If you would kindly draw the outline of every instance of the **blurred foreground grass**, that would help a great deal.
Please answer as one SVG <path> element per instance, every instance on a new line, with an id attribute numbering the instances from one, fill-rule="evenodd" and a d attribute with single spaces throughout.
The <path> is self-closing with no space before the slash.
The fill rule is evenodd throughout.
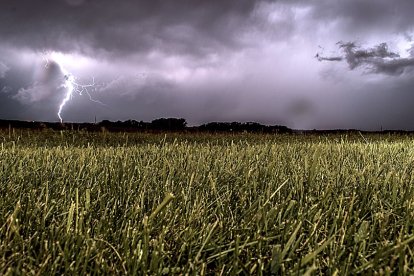
<path id="1" fill-rule="evenodd" d="M 62 132 L 0 131 L 0 274 L 152 274 L 279 274 L 296 273 L 301 274 L 414 273 L 414 188 L 413 184 L 414 141 L 411 136 L 376 135 L 363 137 L 330 135 L 326 136 L 280 135 L 127 134 Z"/>

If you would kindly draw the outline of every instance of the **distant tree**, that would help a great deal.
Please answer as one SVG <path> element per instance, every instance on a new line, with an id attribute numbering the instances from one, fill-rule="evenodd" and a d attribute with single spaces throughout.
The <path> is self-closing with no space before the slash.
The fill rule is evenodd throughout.
<path id="1" fill-rule="evenodd" d="M 104 126 L 111 126 L 113 123 L 111 121 L 107 120 L 104 120 L 100 122 L 99 125 Z"/>
<path id="2" fill-rule="evenodd" d="M 171 130 L 176 131 L 185 129 L 187 124 L 186 120 L 182 118 L 161 118 L 159 119 L 153 120 L 151 123 L 151 128 L 157 130 Z"/>

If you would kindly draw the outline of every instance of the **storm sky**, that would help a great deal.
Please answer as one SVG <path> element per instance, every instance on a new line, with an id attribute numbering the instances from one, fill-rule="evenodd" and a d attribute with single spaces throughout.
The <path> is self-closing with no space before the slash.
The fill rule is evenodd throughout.
<path id="1" fill-rule="evenodd" d="M 254 121 L 266 124 L 282 124 L 290 127 L 311 129 L 356 128 L 369 130 L 390 129 L 414 129 L 414 1 L 409 0 L 214 0 L 0 0 L 0 119 L 58 121 L 58 109 L 68 90 L 64 83 L 70 73 L 79 85 L 96 84 L 81 95 L 75 93 L 62 110 L 63 121 L 92 122 L 96 116 L 97 120 L 151 120 L 163 117 L 184 117 L 191 126 L 211 121 Z M 102 103 L 91 101 L 88 95 Z"/>

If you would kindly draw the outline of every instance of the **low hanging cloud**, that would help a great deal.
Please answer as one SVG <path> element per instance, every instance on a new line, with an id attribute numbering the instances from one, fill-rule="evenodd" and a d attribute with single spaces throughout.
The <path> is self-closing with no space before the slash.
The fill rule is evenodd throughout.
<path id="1" fill-rule="evenodd" d="M 343 42 L 341 41 L 337 43 L 342 51 L 342 55 L 336 56 L 324 56 L 323 54 L 317 53 L 316 58 L 320 61 L 346 61 L 350 69 L 353 70 L 357 68 L 365 68 L 369 73 L 393 75 L 400 75 L 413 67 L 414 67 L 414 58 L 413 51 L 410 51 L 410 57 L 402 57 L 397 53 L 390 50 L 387 43 L 382 43 L 374 47 L 365 49 L 357 46 L 355 42 Z"/>
<path id="2" fill-rule="evenodd" d="M 4 78 L 7 72 L 7 70 L 8 72 L 10 68 L 7 65 L 0 61 L 0 78 Z"/>
<path id="3" fill-rule="evenodd" d="M 38 74 L 40 75 L 38 80 L 30 86 L 25 88 L 21 88 L 14 97 L 14 98 L 22 103 L 30 104 L 35 103 L 47 101 L 48 102 L 56 102 L 63 94 L 62 89 L 64 89 L 62 85 L 64 81 L 64 75 L 59 65 L 54 62 L 50 62 L 47 67 L 42 68 L 41 72 Z"/>
<path id="4" fill-rule="evenodd" d="M 317 61 L 342 61 L 343 59 L 342 57 L 338 56 L 329 57 L 321 56 L 321 54 L 317 53 L 315 57 L 319 60 Z"/>

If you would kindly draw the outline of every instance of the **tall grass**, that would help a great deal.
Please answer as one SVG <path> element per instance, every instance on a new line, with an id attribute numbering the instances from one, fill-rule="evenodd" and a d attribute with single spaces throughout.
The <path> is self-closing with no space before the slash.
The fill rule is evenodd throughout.
<path id="1" fill-rule="evenodd" d="M 413 245 L 414 203 L 413 168 L 414 164 L 414 140 L 408 136 L 326 137 L 283 135 L 279 136 L 241 135 L 166 135 L 65 132 L 7 132 L 0 132 L 0 212 L 0 274 L 151 274 L 155 275 L 180 274 L 282 274 L 414 273 Z"/>

